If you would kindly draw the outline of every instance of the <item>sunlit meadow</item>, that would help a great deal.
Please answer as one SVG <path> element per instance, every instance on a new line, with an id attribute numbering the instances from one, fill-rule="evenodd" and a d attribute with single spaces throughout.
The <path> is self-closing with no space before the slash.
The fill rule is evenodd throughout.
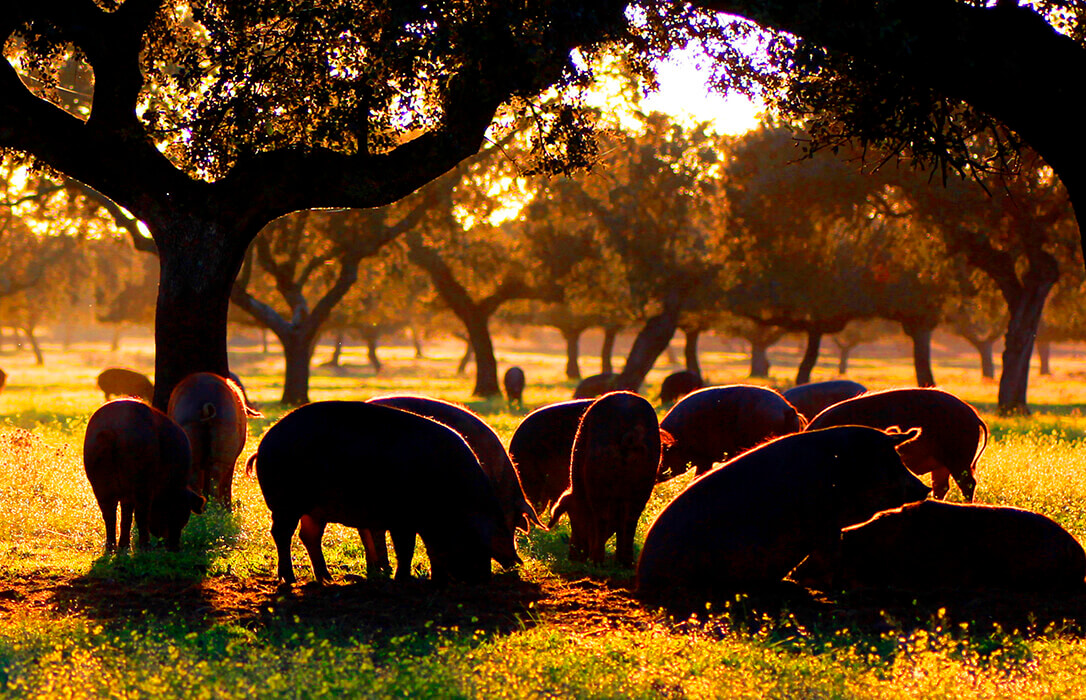
<path id="1" fill-rule="evenodd" d="M 918 623 L 857 626 L 828 618 L 813 623 L 784 609 L 758 616 L 747 610 L 712 610 L 696 619 L 676 620 L 641 608 L 628 596 L 629 574 L 616 568 L 573 565 L 566 559 L 567 524 L 522 538 L 520 573 L 499 575 L 502 591 L 524 581 L 543 593 L 515 621 L 490 625 L 485 618 L 487 593 L 464 593 L 453 606 L 480 606 L 450 617 L 438 608 L 449 600 L 420 582 L 405 593 L 387 581 L 372 589 L 414 606 L 386 629 L 351 621 L 355 580 L 366 574 L 359 539 L 353 530 L 331 525 L 323 543 L 330 567 L 339 580 L 330 594 L 315 595 L 304 585 L 294 599 L 275 592 L 269 515 L 253 478 L 236 473 L 233 512 L 215 508 L 189 522 L 180 555 L 156 550 L 103 557 L 104 527 L 82 469 L 82 438 L 87 419 L 102 400 L 93 380 L 102 366 L 121 365 L 152 371 L 148 339 L 137 337 L 115 354 L 95 344 L 46 349 L 46 367 L 34 367 L 29 354 L 0 354 L 8 379 L 0 404 L 0 697 L 316 697 L 321 696 L 632 697 L 1086 697 L 1086 642 L 1078 628 L 1051 622 L 1014 630 L 970 625 L 935 612 Z M 1053 377 L 1032 377 L 1033 417 L 1005 419 L 993 415 L 996 385 L 980 381 L 976 358 L 948 339 L 934 349 L 939 383 L 979 407 L 993 432 L 979 467 L 977 500 L 1019 506 L 1046 513 L 1086 543 L 1086 418 L 1086 349 L 1056 348 Z M 391 392 L 420 392 L 467 403 L 491 423 L 507 443 L 520 418 L 531 408 L 570 397 L 574 383 L 564 378 L 560 344 L 542 332 L 498 340 L 500 365 L 520 364 L 529 378 L 525 410 L 510 411 L 503 401 L 470 399 L 471 378 L 454 374 L 461 346 L 435 343 L 420 360 L 406 347 L 382 348 L 386 370 L 377 377 L 365 363 L 364 349 L 347 349 L 341 369 L 315 367 L 311 399 L 364 398 Z M 232 364 L 268 417 L 253 421 L 243 460 L 254 450 L 261 434 L 280 416 L 281 359 L 242 337 L 233 343 Z M 885 343 L 857 350 L 848 376 L 873 388 L 910 385 L 913 369 L 902 344 Z M 748 360 L 741 345 L 709 339 L 702 350 L 703 369 L 715 384 L 745 381 Z M 796 345 L 783 344 L 772 352 L 772 385 L 787 386 L 799 355 Z M 690 480 L 684 477 L 657 488 L 637 532 L 640 544 L 654 515 Z M 142 615 L 139 601 L 91 601 L 86 591 L 105 597 L 111 589 L 161 594 Z M 598 372 L 595 336 L 586 337 L 581 372 Z M 651 397 L 674 366 L 662 357 L 645 390 Z M 293 562 L 302 583 L 311 580 L 308 559 L 296 542 Z M 230 610 L 217 598 L 193 596 L 204 589 L 238 591 Z M 836 377 L 835 358 L 825 357 L 814 374 L 816 380 Z M 547 601 L 559 593 L 577 594 L 568 610 Z M 422 548 L 415 557 L 416 575 L 429 575 Z M 314 364 L 327 360 L 328 348 L 320 347 Z M 314 608 L 335 603 L 332 613 Z"/>

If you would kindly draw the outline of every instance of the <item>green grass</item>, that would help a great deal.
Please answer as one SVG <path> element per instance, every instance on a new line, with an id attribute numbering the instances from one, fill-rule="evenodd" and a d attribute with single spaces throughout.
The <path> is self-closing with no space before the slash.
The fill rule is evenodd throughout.
<path id="1" fill-rule="evenodd" d="M 1079 626 L 1023 609 L 1012 628 L 964 619 L 960 610 L 944 611 L 920 601 L 899 601 L 867 617 L 784 602 L 767 607 L 744 597 L 683 622 L 641 608 L 621 590 L 631 574 L 616 567 L 572 564 L 566 556 L 568 524 L 520 538 L 524 566 L 481 589 L 434 590 L 423 581 L 402 585 L 384 580 L 353 582 L 366 573 L 358 535 L 351 529 L 330 525 L 323 542 L 330 569 L 340 582 L 323 590 L 304 585 L 289 594 L 275 590 L 270 518 L 254 479 L 236 474 L 234 510 L 211 508 L 186 527 L 181 554 L 155 550 L 105 555 L 103 523 L 82 470 L 82 436 L 87 419 L 102 399 L 92 383 L 101 365 L 126 364 L 147 369 L 148 350 L 144 348 L 114 358 L 100 348 L 48 353 L 46 369 L 33 368 L 21 354 L 0 358 L 10 376 L 0 406 L 0 697 L 698 697 L 1085 697 L 1086 644 Z M 991 413 L 996 386 L 976 380 L 971 356 L 943 353 L 935 371 L 943 386 L 981 407 L 993 437 L 980 463 L 978 501 L 1021 506 L 1047 514 L 1086 542 L 1086 423 L 1079 401 L 1086 396 L 1086 363 L 1070 351 L 1056 362 L 1057 376 L 1033 381 L 1034 417 L 998 418 Z M 460 346 L 435 347 L 429 360 L 414 360 L 405 349 L 383 351 L 388 370 L 378 378 L 351 352 L 344 371 L 315 369 L 311 399 L 360 398 L 395 392 L 425 393 L 467 403 L 508 440 L 523 414 L 540 405 L 569 398 L 574 384 L 562 376 L 563 357 L 521 344 L 499 359 L 524 366 L 530 380 L 524 410 L 510 411 L 502 400 L 470 400 L 471 379 L 453 374 Z M 240 349 L 231 358 L 268 417 L 252 422 L 244 460 L 285 409 L 276 403 L 282 385 L 278 358 Z M 850 377 L 876 388 L 910 384 L 909 360 L 884 349 L 854 361 Z M 707 373 L 717 382 L 744 381 L 746 356 L 717 346 L 702 354 Z M 692 478 L 687 475 L 656 489 L 637 532 L 638 547 L 654 515 Z M 301 582 L 311 580 L 308 559 L 295 541 L 294 566 Z M 774 358 L 775 366 L 794 366 L 794 349 L 784 348 Z M 650 374 L 646 395 L 655 395 L 667 366 Z M 424 578 L 429 566 L 420 546 L 414 568 Z M 828 359 L 816 372 L 816 379 L 833 378 Z M 779 369 L 770 384 L 789 384 Z"/>

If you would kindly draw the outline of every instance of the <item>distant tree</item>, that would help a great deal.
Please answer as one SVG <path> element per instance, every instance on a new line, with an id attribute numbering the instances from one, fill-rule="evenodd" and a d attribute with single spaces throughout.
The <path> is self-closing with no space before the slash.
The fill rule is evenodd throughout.
<path id="1" fill-rule="evenodd" d="M 831 340 L 838 349 L 838 374 L 846 375 L 851 354 L 859 345 L 869 344 L 889 335 L 892 331 L 890 324 L 883 319 L 853 320 L 842 331 L 831 336 Z"/>
<path id="2" fill-rule="evenodd" d="M 1006 333 L 1008 320 L 1007 303 L 991 279 L 975 268 L 960 293 L 952 302 L 947 312 L 947 321 L 950 329 L 969 343 L 979 354 L 982 379 L 995 380 L 995 366 L 993 354 L 994 344 Z"/>

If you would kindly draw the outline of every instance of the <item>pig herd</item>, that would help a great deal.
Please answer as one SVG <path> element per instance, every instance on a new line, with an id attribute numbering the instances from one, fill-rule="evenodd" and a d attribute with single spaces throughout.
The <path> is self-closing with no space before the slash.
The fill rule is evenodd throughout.
<path id="1" fill-rule="evenodd" d="M 369 572 L 390 571 L 386 532 L 396 553 L 396 580 L 408 578 L 417 535 L 425 545 L 434 581 L 485 582 L 493 559 L 505 568 L 519 564 L 514 533 L 542 526 L 539 515 L 550 509 L 549 527 L 569 516 L 569 558 L 601 564 L 613 535 L 617 565 L 636 569 L 638 595 L 654 604 L 708 600 L 775 585 L 787 578 L 820 591 L 860 588 L 1053 590 L 1083 588 L 1086 554 L 1075 539 L 1049 518 L 1020 509 L 926 500 L 931 490 L 915 476 L 931 473 L 935 498 L 945 498 L 952 478 L 968 502 L 975 495 L 977 462 L 988 441 L 988 428 L 969 404 L 937 388 L 865 392 L 851 381 L 804 388 L 792 401 L 774 390 L 745 385 L 692 388 L 660 419 L 649 400 L 625 390 L 541 407 L 524 417 L 506 449 L 493 429 L 467 408 L 431 398 L 411 396 L 311 403 L 287 414 L 267 431 L 245 469 L 256 476 L 271 517 L 279 580 L 288 586 L 296 580 L 289 553 L 297 531 L 318 582 L 332 579 L 320 546 L 327 523 L 358 529 Z M 86 472 L 105 521 L 107 550 L 128 547 L 133 514 L 141 547 L 155 534 L 176 550 L 182 526 L 210 497 L 229 507 L 234 466 L 245 444 L 247 416 L 256 415 L 236 382 L 201 372 L 178 384 L 165 414 L 134 398 L 117 399 L 102 406 L 88 422 L 84 451 Z M 633 534 L 656 485 L 692 469 L 697 476 L 654 519 L 635 562 Z M 116 506 L 121 508 L 120 540 L 116 532 Z"/>

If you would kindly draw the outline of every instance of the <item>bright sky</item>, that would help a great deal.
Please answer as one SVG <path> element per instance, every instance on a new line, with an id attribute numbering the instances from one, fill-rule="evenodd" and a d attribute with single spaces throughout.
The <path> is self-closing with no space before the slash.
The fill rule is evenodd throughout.
<path id="1" fill-rule="evenodd" d="M 759 113 L 764 107 L 753 103 L 743 96 L 731 95 L 726 98 L 710 90 L 706 82 L 709 76 L 708 71 L 699 68 L 692 58 L 680 55 L 658 66 L 658 79 L 661 86 L 660 91 L 647 97 L 642 105 L 647 109 L 665 112 L 681 118 L 697 121 L 715 121 L 720 132 L 732 134 L 742 133 L 757 126 Z"/>

